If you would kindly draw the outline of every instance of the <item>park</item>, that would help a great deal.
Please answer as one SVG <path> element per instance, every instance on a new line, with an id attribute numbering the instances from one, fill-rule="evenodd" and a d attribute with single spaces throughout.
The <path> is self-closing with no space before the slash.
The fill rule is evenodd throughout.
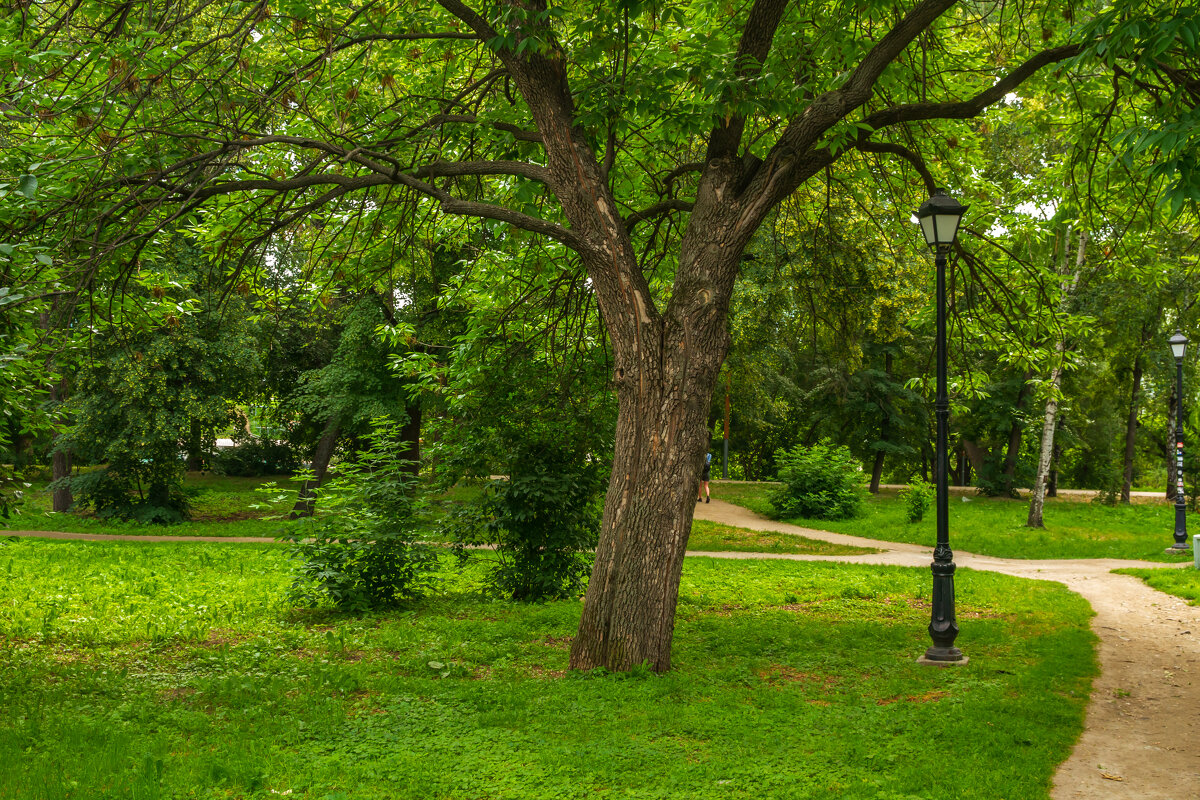
<path id="1" fill-rule="evenodd" d="M 368 0 L 344 4 L 288 0 L 57 0 L 15 3 L 0 16 L 0 499 L 0 798 L 759 798 L 1200 799 L 1200 531 L 1195 514 L 1200 485 L 1200 9 L 1186 2 L 843 2 L 824 0 Z"/>

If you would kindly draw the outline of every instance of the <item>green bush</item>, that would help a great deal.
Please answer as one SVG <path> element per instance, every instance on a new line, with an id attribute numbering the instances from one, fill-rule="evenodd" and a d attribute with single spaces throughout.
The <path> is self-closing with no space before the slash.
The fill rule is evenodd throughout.
<path id="1" fill-rule="evenodd" d="M 435 550 L 417 539 L 415 483 L 401 455 L 404 446 L 398 439 L 399 426 L 377 420 L 375 429 L 366 438 L 368 447 L 354 458 L 340 464 L 337 477 L 317 491 L 321 515 L 300 519 L 285 539 L 292 544 L 292 557 L 299 563 L 289 595 L 292 601 L 316 606 L 330 604 L 344 611 L 358 611 L 395 606 L 422 595 L 429 586 L 438 561 Z"/>
<path id="2" fill-rule="evenodd" d="M 117 519 L 145 524 L 169 525 L 184 521 L 189 518 L 190 503 L 182 485 L 182 473 L 177 461 L 160 467 L 152 462 L 138 466 L 132 475 L 117 466 L 112 465 L 65 478 L 50 485 L 51 491 L 61 483 L 66 483 L 72 491 L 75 509 L 93 509 L 97 516 L 106 519 Z"/>
<path id="3" fill-rule="evenodd" d="M 598 538 L 601 511 L 600 498 L 605 476 L 603 467 L 581 448 L 564 447 L 560 441 L 536 438 L 520 443 L 509 462 L 509 478 L 490 482 L 479 505 L 462 509 L 453 519 L 447 529 L 460 554 L 465 555 L 468 545 L 493 545 L 498 558 L 488 577 L 489 589 L 494 594 L 511 599 L 534 602 L 579 596 L 592 567 L 592 552 Z"/>
<path id="4" fill-rule="evenodd" d="M 912 522 L 920 522 L 934 500 L 936 495 L 935 486 L 919 477 L 914 477 L 909 483 L 908 487 L 900 492 L 899 496 L 904 505 L 907 521 Z"/>
<path id="5" fill-rule="evenodd" d="M 824 440 L 810 447 L 798 445 L 790 450 L 777 450 L 778 478 L 782 485 L 771 492 L 769 499 L 774 509 L 775 517 L 781 519 L 799 517 L 834 520 L 855 517 L 862 505 L 865 489 L 865 479 L 860 465 L 847 448 Z"/>
<path id="6" fill-rule="evenodd" d="M 301 467 L 300 460 L 293 448 L 287 444 L 264 438 L 251 438 L 231 448 L 217 451 L 208 458 L 209 464 L 214 473 L 221 475 L 243 477 L 258 477 L 266 475 L 277 475 L 295 472 Z"/>

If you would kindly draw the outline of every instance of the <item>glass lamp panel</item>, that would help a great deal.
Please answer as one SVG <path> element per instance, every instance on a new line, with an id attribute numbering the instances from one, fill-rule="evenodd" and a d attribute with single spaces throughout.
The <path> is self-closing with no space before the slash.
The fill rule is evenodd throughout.
<path id="1" fill-rule="evenodd" d="M 937 244 L 935 225 L 936 215 L 929 215 L 920 218 L 920 223 L 925 240 L 929 246 L 933 246 Z"/>

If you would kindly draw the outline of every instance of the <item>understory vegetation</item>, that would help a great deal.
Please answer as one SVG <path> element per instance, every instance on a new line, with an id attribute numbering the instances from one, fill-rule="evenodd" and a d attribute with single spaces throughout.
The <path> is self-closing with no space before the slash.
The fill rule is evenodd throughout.
<path id="1" fill-rule="evenodd" d="M 286 552 L 278 546 L 189 543 L 72 543 L 12 539 L 0 549 L 0 797 L 49 798 L 419 798 L 725 797 L 734 798 L 937 798 L 951 789 L 960 798 L 1046 798 L 1052 772 L 1075 742 L 1095 665 L 1087 604 L 1058 585 L 963 570 L 958 578 L 960 643 L 973 660 L 963 669 L 929 669 L 914 663 L 926 645 L 927 570 L 695 558 L 685 561 L 673 671 L 664 675 L 567 672 L 567 649 L 581 610 L 578 600 L 520 605 L 483 598 L 486 564 L 461 572 L 444 561 L 427 597 L 388 612 L 357 615 L 297 610 L 283 600 L 289 580 Z"/>

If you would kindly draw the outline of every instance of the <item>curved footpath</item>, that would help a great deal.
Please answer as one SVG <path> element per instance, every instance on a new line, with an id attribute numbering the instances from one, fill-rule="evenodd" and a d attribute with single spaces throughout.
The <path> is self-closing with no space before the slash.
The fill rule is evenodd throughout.
<path id="1" fill-rule="evenodd" d="M 1173 568 L 1162 563 L 1114 560 L 1025 560 L 992 558 L 956 551 L 956 565 L 1028 578 L 1059 581 L 1088 600 L 1096 613 L 1092 626 L 1100 641 L 1100 674 L 1094 683 L 1083 735 L 1070 756 L 1057 770 L 1051 796 L 1056 800 L 1200 800 L 1200 609 L 1150 588 L 1134 577 L 1111 574 L 1111 570 L 1128 567 Z M 908 544 L 895 544 L 799 527 L 769 520 L 741 507 L 716 500 L 696 507 L 696 518 L 757 530 L 794 534 L 835 543 L 881 549 L 880 553 L 856 556 L 813 556 L 782 554 L 689 551 L 689 555 L 723 558 L 769 558 L 928 567 L 932 559 L 932 548 Z M 136 536 L 19 531 L 3 531 L 0 535 L 95 541 L 203 541 L 233 543 L 260 543 L 276 541 L 268 538 Z"/>

